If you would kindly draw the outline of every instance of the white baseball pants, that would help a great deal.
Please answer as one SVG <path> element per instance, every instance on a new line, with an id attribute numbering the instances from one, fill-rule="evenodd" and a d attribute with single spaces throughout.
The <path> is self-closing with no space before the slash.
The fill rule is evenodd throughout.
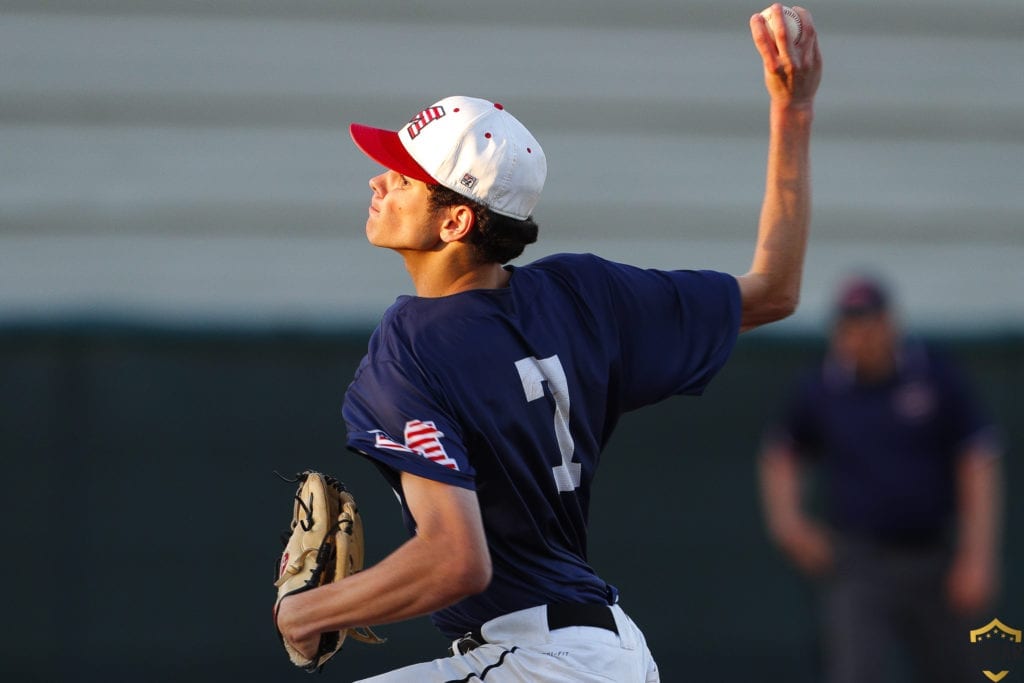
<path id="1" fill-rule="evenodd" d="M 357 683 L 525 683 L 656 683 L 660 681 L 658 670 L 641 631 L 619 606 L 611 606 L 618 634 L 604 628 L 576 626 L 548 630 L 545 606 L 535 607 L 507 614 L 485 623 L 480 630 L 487 643 L 464 654 L 413 665 L 364 680 Z"/>

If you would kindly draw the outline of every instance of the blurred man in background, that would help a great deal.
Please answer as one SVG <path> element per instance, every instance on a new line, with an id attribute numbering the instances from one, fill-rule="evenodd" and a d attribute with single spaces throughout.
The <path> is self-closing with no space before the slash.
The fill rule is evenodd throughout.
<path id="1" fill-rule="evenodd" d="M 830 683 L 868 683 L 884 680 L 893 668 L 891 647 L 898 643 L 922 681 L 967 681 L 979 675 L 965 652 L 971 620 L 993 602 L 998 580 L 1001 504 L 999 452 L 993 430 L 957 369 L 922 343 L 902 337 L 885 288 L 875 279 L 853 277 L 840 288 L 827 358 L 800 382 L 782 421 L 769 434 L 759 463 L 763 501 L 769 535 L 804 575 L 822 580 L 826 680 Z M 822 477 L 826 519 L 819 522 L 806 512 L 802 492 L 807 463 L 814 463 Z"/>

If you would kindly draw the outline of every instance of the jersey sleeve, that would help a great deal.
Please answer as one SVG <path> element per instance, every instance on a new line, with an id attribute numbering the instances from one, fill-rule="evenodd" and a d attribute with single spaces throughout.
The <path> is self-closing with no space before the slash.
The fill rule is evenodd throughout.
<path id="1" fill-rule="evenodd" d="M 994 452 L 999 449 L 999 440 L 996 429 L 986 413 L 965 374 L 945 356 L 931 351 L 931 362 L 936 366 L 934 374 L 940 385 L 941 397 L 940 401 L 941 423 L 945 432 L 945 442 L 955 445 L 957 455 L 967 454 L 975 444 L 983 444 L 990 450 Z"/>
<path id="2" fill-rule="evenodd" d="M 611 310 L 609 314 L 617 330 L 621 363 L 621 382 L 626 410 L 646 405 L 677 394 L 700 395 L 728 359 L 738 336 L 741 310 L 738 284 L 733 276 L 721 272 L 683 270 L 675 271 L 647 270 L 617 263 L 603 262 Z"/>
<path id="3" fill-rule="evenodd" d="M 396 472 L 404 472 L 471 490 L 475 489 L 475 473 L 470 463 L 458 424 L 415 359 L 408 356 L 403 359 L 394 358 L 372 362 L 364 360 L 346 394 L 342 412 L 348 429 L 347 445 L 352 450 L 373 460 L 377 465 Z"/>
<path id="4" fill-rule="evenodd" d="M 820 403 L 816 396 L 820 396 L 816 389 L 817 385 L 816 378 L 809 375 L 797 382 L 778 420 L 768 435 L 769 440 L 786 446 L 803 458 L 813 458 L 819 456 L 824 444 L 821 429 L 821 417 L 816 410 Z"/>

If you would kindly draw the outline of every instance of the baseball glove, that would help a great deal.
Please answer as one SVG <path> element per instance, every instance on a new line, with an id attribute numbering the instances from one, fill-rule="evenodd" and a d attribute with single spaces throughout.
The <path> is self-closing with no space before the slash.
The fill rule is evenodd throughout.
<path id="1" fill-rule="evenodd" d="M 278 589 L 274 612 L 276 621 L 277 608 L 285 597 L 337 581 L 362 569 L 364 558 L 364 542 L 362 524 L 354 498 L 344 485 L 333 477 L 315 471 L 304 471 L 292 479 L 282 478 L 291 483 L 299 483 L 294 499 L 290 530 L 281 538 L 286 545 L 279 561 L 275 585 Z M 385 642 L 368 628 L 349 629 L 321 634 L 318 651 L 312 659 L 307 658 L 290 645 L 279 633 L 283 645 L 293 663 L 311 673 L 320 670 L 328 659 L 339 651 L 347 635 L 363 642 L 378 644 Z"/>

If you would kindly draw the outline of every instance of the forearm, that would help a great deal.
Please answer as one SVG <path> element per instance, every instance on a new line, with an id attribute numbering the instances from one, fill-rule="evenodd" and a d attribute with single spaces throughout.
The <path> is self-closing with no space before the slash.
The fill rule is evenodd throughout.
<path id="1" fill-rule="evenodd" d="M 990 604 L 999 590 L 1001 526 L 1002 506 L 1001 462 L 997 454 L 985 446 L 978 445 L 962 455 L 957 465 L 958 525 L 957 551 L 950 567 L 947 583 L 950 606 L 960 614 L 977 616 Z"/>
<path id="2" fill-rule="evenodd" d="M 743 328 L 747 329 L 785 317 L 795 310 L 799 297 L 803 268 L 809 233 L 811 208 L 810 147 L 813 107 L 811 103 L 800 104 L 772 102 L 770 118 L 770 131 L 765 192 L 762 204 L 755 250 L 750 271 L 740 280 L 743 291 Z"/>
<path id="3" fill-rule="evenodd" d="M 430 613 L 485 589 L 490 582 L 492 568 L 480 511 L 475 492 L 403 472 L 401 479 L 404 497 L 417 524 L 416 535 L 374 566 L 334 583 L 285 598 L 278 607 L 277 624 L 284 637 L 292 643 L 306 643 L 319 633 L 394 622 Z"/>
<path id="4" fill-rule="evenodd" d="M 833 563 L 833 555 L 830 537 L 826 529 L 804 514 L 802 508 L 802 468 L 796 453 L 786 446 L 775 445 L 768 448 L 760 457 L 760 476 L 765 519 L 769 534 L 800 570 L 810 576 L 818 576 L 829 570 Z"/>
<path id="5" fill-rule="evenodd" d="M 958 491 L 958 550 L 962 556 L 974 558 L 978 561 L 994 562 L 998 556 L 1001 537 L 1002 500 L 1001 461 L 997 455 L 979 446 L 962 457 L 958 467 L 957 487 Z"/>
<path id="6" fill-rule="evenodd" d="M 290 633 L 297 640 L 318 633 L 362 626 L 390 623 L 431 613 L 483 589 L 478 569 L 452 561 L 431 541 L 418 536 L 412 538 L 379 563 L 344 580 L 286 598 L 295 622 Z M 444 567 L 444 571 L 426 571 L 426 567 Z"/>
<path id="7" fill-rule="evenodd" d="M 800 476 L 799 465 L 795 457 L 788 449 L 778 446 L 769 446 L 759 458 L 759 470 L 763 510 L 767 529 L 773 538 L 780 540 L 799 524 L 802 519 L 800 488 Z"/>

